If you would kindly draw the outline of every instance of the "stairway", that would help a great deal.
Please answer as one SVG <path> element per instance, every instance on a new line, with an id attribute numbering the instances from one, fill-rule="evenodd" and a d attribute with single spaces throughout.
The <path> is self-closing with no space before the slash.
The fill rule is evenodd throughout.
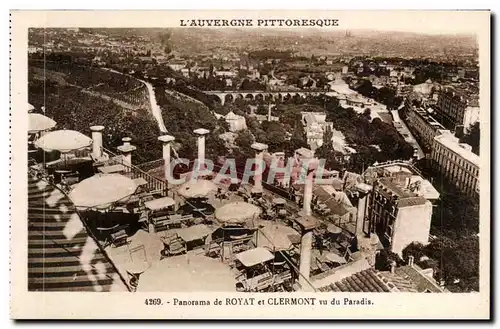
<path id="1" fill-rule="evenodd" d="M 68 197 L 57 188 L 43 180 L 37 179 L 28 174 L 28 291 L 127 291 L 126 287 L 109 260 L 101 251 L 91 236 L 89 236 L 80 218 Z"/>

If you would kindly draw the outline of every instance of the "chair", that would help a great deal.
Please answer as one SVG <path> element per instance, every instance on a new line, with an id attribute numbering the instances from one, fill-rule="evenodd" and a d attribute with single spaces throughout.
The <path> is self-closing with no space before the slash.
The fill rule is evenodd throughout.
<path id="1" fill-rule="evenodd" d="M 127 240 L 128 236 L 126 233 L 125 229 L 122 229 L 114 233 L 111 233 L 110 238 L 111 238 L 111 242 L 115 248 L 122 246 L 127 244 Z"/>
<path id="2" fill-rule="evenodd" d="M 166 216 L 161 216 L 159 217 L 155 217 L 151 219 L 151 223 L 152 222 L 154 226 L 155 232 L 160 232 L 169 229 L 169 225 L 170 221 L 168 217 Z"/>
<path id="3" fill-rule="evenodd" d="M 183 254 L 187 252 L 187 249 L 184 241 L 176 234 L 171 236 L 170 236 L 163 239 L 166 248 L 165 249 L 165 256 L 171 256 Z"/>
<path id="4" fill-rule="evenodd" d="M 133 262 L 134 261 L 138 259 L 135 257 L 134 256 L 135 253 L 136 255 L 140 253 L 140 254 L 144 256 L 140 259 L 146 262 L 148 261 L 147 256 L 146 250 L 144 245 L 139 245 L 139 246 L 132 248 L 129 249 L 130 260 Z"/>

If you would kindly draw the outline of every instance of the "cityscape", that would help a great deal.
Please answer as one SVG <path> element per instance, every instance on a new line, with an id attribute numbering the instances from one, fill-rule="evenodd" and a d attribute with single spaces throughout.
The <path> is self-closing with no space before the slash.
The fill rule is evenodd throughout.
<path id="1" fill-rule="evenodd" d="M 165 292 L 239 291 L 244 292 L 363 292 L 468 293 L 479 292 L 479 203 L 480 121 L 478 44 L 475 35 L 430 35 L 392 31 L 228 28 L 30 28 L 28 36 L 28 271 L 28 291 Z"/>

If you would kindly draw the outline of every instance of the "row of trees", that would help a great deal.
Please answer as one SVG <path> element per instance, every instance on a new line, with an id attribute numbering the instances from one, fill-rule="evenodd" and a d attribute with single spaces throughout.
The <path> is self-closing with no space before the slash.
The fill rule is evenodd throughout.
<path id="1" fill-rule="evenodd" d="M 403 103 L 403 98 L 397 95 L 395 90 L 390 88 L 384 87 L 379 89 L 373 86 L 369 80 L 363 79 L 360 85 L 354 89 L 364 96 L 375 100 L 387 106 L 387 109 L 391 110 L 399 107 Z"/>

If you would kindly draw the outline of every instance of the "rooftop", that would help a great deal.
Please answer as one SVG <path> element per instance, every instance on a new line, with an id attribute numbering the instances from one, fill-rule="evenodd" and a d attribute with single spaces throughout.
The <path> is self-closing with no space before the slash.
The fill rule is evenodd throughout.
<path id="1" fill-rule="evenodd" d="M 478 155 L 467 149 L 461 146 L 457 138 L 450 133 L 444 133 L 434 138 L 436 141 L 446 148 L 450 150 L 477 167 L 479 167 L 480 159 Z"/>

